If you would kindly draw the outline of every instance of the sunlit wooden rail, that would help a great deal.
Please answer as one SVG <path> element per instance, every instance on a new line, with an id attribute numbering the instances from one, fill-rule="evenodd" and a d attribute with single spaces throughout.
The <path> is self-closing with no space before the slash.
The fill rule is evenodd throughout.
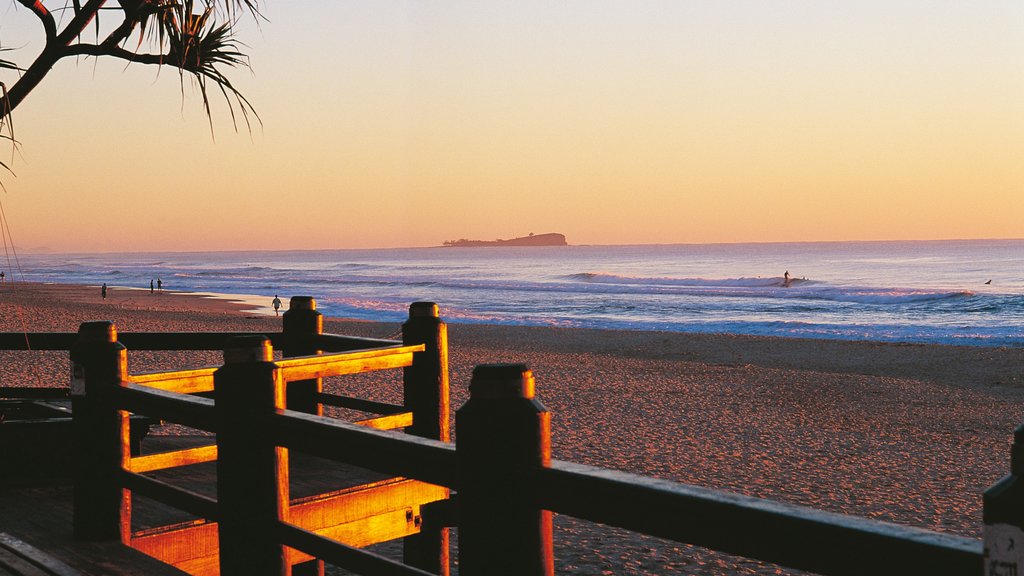
<path id="1" fill-rule="evenodd" d="M 557 513 L 826 575 L 957 575 L 1008 574 L 1016 565 L 992 552 L 1001 533 L 990 526 L 1020 526 L 1024 461 L 1024 427 L 1017 430 L 1011 474 L 985 495 L 986 542 L 940 533 L 551 459 L 550 415 L 535 396 L 533 374 L 523 365 L 482 365 L 473 370 L 469 399 L 456 416 L 457 445 L 448 442 L 446 333 L 433 305 L 420 303 L 406 324 L 402 342 L 375 341 L 369 350 L 353 338 L 318 339 L 307 323 L 304 349 L 282 335 L 234 335 L 226 342 L 224 366 L 159 374 L 127 375 L 120 337 L 109 323 L 84 323 L 70 355 L 83 380 L 74 384 L 75 416 L 83 432 L 76 474 L 75 531 L 80 537 L 118 539 L 195 574 L 287 574 L 294 570 L 322 570 L 322 564 L 299 564 L 315 558 L 364 574 L 448 574 L 447 527 L 459 527 L 459 572 L 464 575 L 548 575 L 554 573 L 551 515 Z M 290 499 L 288 458 L 291 450 L 395 475 L 390 480 L 300 500 Z M 140 414 L 216 433 L 216 445 L 134 457 L 125 446 L 128 413 Z M 323 395 L 318 383 L 323 377 L 399 367 L 404 369 L 405 406 Z M 131 533 L 131 490 L 205 519 L 193 524 Z M 144 475 L 147 471 L 217 461 L 216 497 L 194 493 Z M 404 564 L 363 550 L 363 546 L 395 537 L 407 537 Z M 348 422 L 322 416 L 322 404 L 340 405 L 381 415 L 361 422 Z M 287 358 L 273 360 L 274 341 L 285 345 Z M 325 354 L 317 346 L 329 342 L 337 351 Z M 154 337 L 146 345 L 168 345 Z M 297 381 L 304 396 L 289 389 Z"/>

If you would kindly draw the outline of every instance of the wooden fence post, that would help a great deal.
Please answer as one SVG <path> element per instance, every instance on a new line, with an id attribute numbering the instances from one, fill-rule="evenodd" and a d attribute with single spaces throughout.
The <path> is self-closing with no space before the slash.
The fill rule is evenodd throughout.
<path id="1" fill-rule="evenodd" d="M 459 551 L 460 573 L 464 576 L 500 575 L 535 576 L 554 575 L 551 512 L 536 507 L 531 477 L 536 470 L 550 465 L 550 413 L 534 396 L 534 380 L 530 370 L 522 364 L 478 365 L 473 371 L 469 401 L 458 410 L 456 417 L 457 452 L 460 473 L 459 504 Z"/>
<path id="2" fill-rule="evenodd" d="M 128 378 L 126 348 L 118 341 L 116 326 L 107 320 L 81 323 L 77 341 L 70 350 L 72 367 L 71 388 L 73 422 L 75 450 L 73 530 L 77 538 L 101 540 L 110 539 L 130 540 L 131 497 L 129 491 L 119 486 L 118 474 L 129 458 L 129 423 L 127 413 L 116 409 L 111 400 L 111 391 Z"/>
<path id="3" fill-rule="evenodd" d="M 315 298 L 307 296 L 292 296 L 290 301 L 288 310 L 283 314 L 282 327 L 285 343 L 281 350 L 284 357 L 293 357 L 320 354 L 315 338 L 323 333 L 323 319 L 321 313 L 316 310 Z M 286 383 L 288 409 L 322 416 L 322 406 L 318 397 L 322 390 L 322 378 L 317 378 Z"/>
<path id="4" fill-rule="evenodd" d="M 286 519 L 289 499 L 288 450 L 273 445 L 258 423 L 259 418 L 285 407 L 284 384 L 279 370 L 272 360 L 272 350 L 269 340 L 262 336 L 240 336 L 229 340 L 224 353 L 225 364 L 214 373 L 217 426 L 217 496 L 220 515 L 218 526 L 220 549 L 220 572 L 222 576 L 277 576 L 290 574 L 284 547 L 272 537 L 274 523 Z"/>
<path id="5" fill-rule="evenodd" d="M 430 302 L 416 302 L 410 305 L 408 320 L 402 325 L 402 340 L 404 345 L 425 344 L 425 350 L 414 354 L 412 365 L 403 369 L 404 406 L 413 412 L 413 425 L 405 429 L 407 434 L 448 442 L 450 438 L 450 415 L 447 325 L 440 317 L 437 304 Z M 403 561 L 408 564 L 444 576 L 449 575 L 449 530 L 430 516 L 428 507 L 421 510 L 421 532 L 404 540 Z"/>
<path id="6" fill-rule="evenodd" d="M 983 506 L 984 572 L 985 576 L 996 576 L 1006 574 L 1024 574 L 1024 425 L 1016 427 L 1011 453 L 1011 472 L 983 493 Z"/>

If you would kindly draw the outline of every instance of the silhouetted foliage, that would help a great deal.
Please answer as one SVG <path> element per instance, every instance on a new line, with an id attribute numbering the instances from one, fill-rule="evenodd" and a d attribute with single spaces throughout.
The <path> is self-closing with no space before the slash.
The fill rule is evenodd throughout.
<path id="1" fill-rule="evenodd" d="M 0 137 L 16 144 L 11 114 L 50 71 L 56 62 L 67 57 L 110 57 L 136 63 L 176 68 L 183 82 L 190 77 L 199 89 L 207 117 L 211 116 L 208 89 L 212 83 L 226 100 L 236 129 L 237 111 L 250 129 L 250 116 L 260 120 L 253 107 L 224 74 L 225 68 L 248 67 L 248 60 L 235 37 L 235 27 L 244 16 L 262 20 L 258 0 L 65 0 L 50 2 L 39 0 L 13 0 L 16 5 L 33 13 L 40 21 L 45 39 L 44 49 L 24 68 L 11 59 L 12 47 L 0 48 L 8 59 L 0 59 L 0 72 L 7 73 L 0 80 Z M 6 76 L 14 77 L 13 81 L 5 81 Z"/>

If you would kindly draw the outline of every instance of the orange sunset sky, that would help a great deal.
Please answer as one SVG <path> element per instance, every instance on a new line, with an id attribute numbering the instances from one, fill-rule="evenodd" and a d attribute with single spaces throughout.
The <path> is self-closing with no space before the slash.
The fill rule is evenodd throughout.
<path id="1" fill-rule="evenodd" d="M 560 231 L 574 244 L 662 243 L 1024 237 L 1024 1 L 978 1 L 536 1 L 266 1 L 263 8 L 270 21 L 242 32 L 254 69 L 230 74 L 263 118 L 263 128 L 235 133 L 223 102 L 214 102 L 214 142 L 198 96 L 188 85 L 183 100 L 176 72 L 109 60 L 63 61 L 13 115 L 21 145 L 1 198 L 15 243 L 24 250 L 40 247 L 63 251 L 274 249 L 427 246 L 460 237 L 486 239 Z M 42 36 L 37 20 L 16 2 L 0 0 L 0 46 L 14 49 L 3 56 L 27 66 Z"/>

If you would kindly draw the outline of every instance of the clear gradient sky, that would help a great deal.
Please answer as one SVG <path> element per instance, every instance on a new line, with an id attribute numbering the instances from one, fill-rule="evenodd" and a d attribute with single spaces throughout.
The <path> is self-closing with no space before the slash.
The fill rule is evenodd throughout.
<path id="1" fill-rule="evenodd" d="M 62 62 L 15 113 L 16 134 L 23 145 L 1 199 L 17 246 L 70 251 L 272 249 L 430 246 L 455 238 L 491 239 L 558 231 L 575 244 L 671 243 L 1024 237 L 1024 2 L 1017 0 L 606 1 L 602 0 L 424 1 L 266 0 L 267 24 L 243 32 L 254 68 L 231 75 L 262 116 L 264 127 L 235 134 L 224 106 L 214 103 L 215 143 L 197 95 L 187 88 L 183 100 L 175 72 L 104 59 Z M 41 34 L 36 18 L 11 0 L 0 0 L 0 35 L 6 58 L 27 64 Z"/>

